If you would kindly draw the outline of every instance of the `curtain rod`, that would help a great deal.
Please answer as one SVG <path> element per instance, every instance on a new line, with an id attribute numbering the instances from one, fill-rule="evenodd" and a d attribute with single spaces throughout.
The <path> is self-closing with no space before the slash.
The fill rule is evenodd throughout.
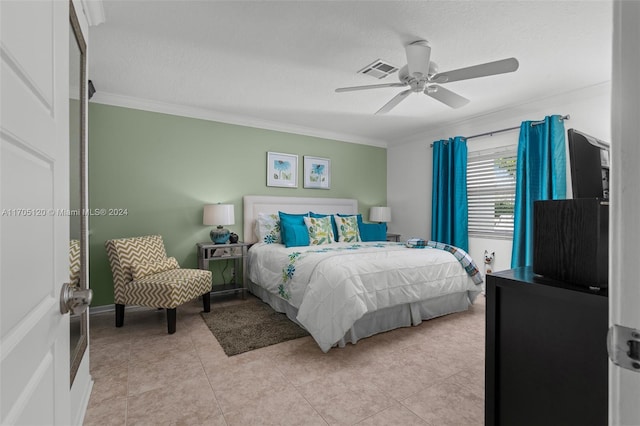
<path id="1" fill-rule="evenodd" d="M 466 140 L 479 137 L 486 136 L 491 136 L 495 134 L 520 129 L 520 125 L 515 127 L 512 127 L 479 134 L 474 135 L 467 137 L 462 138 Z M 532 126 L 544 123 L 546 121 L 543 120 L 539 121 L 530 122 Z M 570 115 L 568 114 L 559 118 L 562 120 L 570 120 Z M 433 147 L 433 144 L 430 144 L 430 147 Z"/>

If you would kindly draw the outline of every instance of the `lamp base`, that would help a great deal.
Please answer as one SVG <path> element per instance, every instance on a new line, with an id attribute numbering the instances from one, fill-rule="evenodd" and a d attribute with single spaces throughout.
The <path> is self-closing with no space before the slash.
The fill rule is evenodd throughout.
<path id="1" fill-rule="evenodd" d="M 221 227 L 223 226 L 219 226 L 216 228 L 211 230 L 210 233 L 210 237 L 213 243 L 218 244 L 224 244 L 228 242 L 230 235 L 230 231 L 227 229 Z"/>

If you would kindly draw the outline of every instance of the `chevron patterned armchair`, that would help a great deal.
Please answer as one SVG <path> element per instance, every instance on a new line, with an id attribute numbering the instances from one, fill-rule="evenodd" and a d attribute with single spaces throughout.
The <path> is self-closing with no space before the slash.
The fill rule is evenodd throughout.
<path id="1" fill-rule="evenodd" d="M 212 275 L 210 271 L 195 269 L 181 269 L 174 257 L 167 258 L 162 236 L 156 235 L 130 238 L 106 240 L 105 245 L 112 272 L 114 284 L 114 299 L 116 307 L 116 327 L 123 327 L 125 305 L 134 305 L 161 308 L 167 309 L 167 322 L 169 335 L 175 333 L 176 327 L 176 307 L 202 295 L 204 312 L 210 312 L 210 292 L 212 285 Z"/>

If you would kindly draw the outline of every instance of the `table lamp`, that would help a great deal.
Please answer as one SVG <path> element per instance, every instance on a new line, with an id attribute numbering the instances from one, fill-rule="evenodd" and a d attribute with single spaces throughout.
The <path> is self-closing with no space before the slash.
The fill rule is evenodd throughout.
<path id="1" fill-rule="evenodd" d="M 370 212 L 369 219 L 370 222 L 376 222 L 380 223 L 385 222 L 391 222 L 391 214 L 390 207 L 379 206 L 375 206 L 370 208 Z"/>
<path id="2" fill-rule="evenodd" d="M 229 229 L 223 228 L 223 225 L 235 225 L 234 216 L 234 205 L 230 204 L 212 204 L 204 206 L 203 221 L 203 225 L 216 225 L 216 227 L 210 231 L 211 240 L 216 244 L 225 244 L 229 239 L 230 233 Z"/>

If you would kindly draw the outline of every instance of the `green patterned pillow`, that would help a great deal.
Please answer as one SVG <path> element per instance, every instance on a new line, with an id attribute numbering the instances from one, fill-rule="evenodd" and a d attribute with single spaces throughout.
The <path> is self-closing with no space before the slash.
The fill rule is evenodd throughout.
<path id="1" fill-rule="evenodd" d="M 281 243 L 281 223 L 278 214 L 271 214 L 259 213 L 256 220 L 255 227 L 255 231 L 256 235 L 260 241 L 268 244 Z"/>
<path id="2" fill-rule="evenodd" d="M 334 217 L 338 232 L 338 242 L 360 242 L 361 240 L 357 219 L 357 216 L 341 216 L 335 215 Z"/>
<path id="3" fill-rule="evenodd" d="M 331 220 L 331 216 L 326 216 L 321 218 L 305 217 L 303 218 L 309 233 L 309 238 L 310 242 L 309 245 L 331 244 L 334 240 L 333 228 Z"/>

